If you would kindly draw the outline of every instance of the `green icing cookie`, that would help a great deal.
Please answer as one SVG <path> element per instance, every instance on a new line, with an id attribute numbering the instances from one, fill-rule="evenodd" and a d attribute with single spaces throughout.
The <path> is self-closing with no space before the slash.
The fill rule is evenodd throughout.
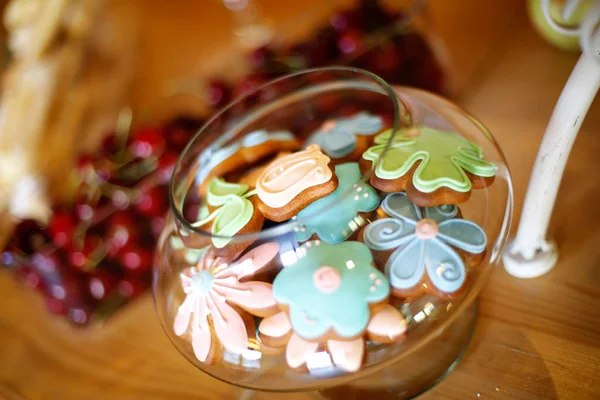
<path id="1" fill-rule="evenodd" d="M 375 138 L 375 145 L 368 149 L 363 155 L 364 160 L 373 161 L 375 175 L 382 179 L 390 180 L 397 179 L 403 176 L 413 167 L 416 162 L 421 161 L 413 176 L 412 181 L 416 189 L 425 193 L 430 193 L 442 187 L 446 187 L 459 192 L 467 192 L 471 190 L 471 182 L 465 171 L 480 177 L 493 177 L 497 169 L 495 164 L 485 161 L 480 147 L 453 132 L 436 130 L 428 127 L 422 126 L 401 130 L 396 133 L 391 144 L 384 157 L 380 160 L 393 134 L 391 129 L 383 132 Z"/>
<path id="2" fill-rule="evenodd" d="M 229 195 L 242 196 L 249 190 L 249 186 L 245 184 L 229 183 L 221 178 L 213 178 L 210 183 L 207 195 L 207 204 L 214 207 L 223 205 L 230 199 Z"/>
<path id="3" fill-rule="evenodd" d="M 213 212 L 207 215 L 207 207 L 201 207 L 199 220 L 191 225 L 197 227 L 202 226 L 213 220 L 211 232 L 217 236 L 223 236 L 223 238 L 214 237 L 212 240 L 214 246 L 218 248 L 223 248 L 230 242 L 232 237 L 242 229 L 252 218 L 254 211 L 254 206 L 247 198 L 255 194 L 254 190 L 248 192 L 249 186 L 242 184 L 229 183 L 220 178 L 214 178 L 210 183 L 207 195 L 207 203 L 214 207 L 219 207 Z"/>

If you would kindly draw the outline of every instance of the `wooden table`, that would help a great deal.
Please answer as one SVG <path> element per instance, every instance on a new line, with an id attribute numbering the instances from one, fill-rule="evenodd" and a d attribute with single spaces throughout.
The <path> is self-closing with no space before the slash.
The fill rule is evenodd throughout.
<path id="1" fill-rule="evenodd" d="M 600 399 L 600 257 L 599 158 L 600 101 L 595 101 L 571 154 L 550 230 L 560 247 L 560 263 L 548 275 L 534 280 L 517 280 L 498 267 L 481 295 L 480 316 L 474 339 L 463 360 L 445 380 L 420 398 L 425 399 L 513 398 L 532 399 Z M 0 284 L 0 397 L 18 399 L 240 399 L 245 393 L 210 378 L 192 367 L 171 345 L 159 324 L 150 294 L 137 301 L 101 329 L 74 331 L 64 323 L 49 316 L 42 310 L 41 301 L 28 291 L 16 285 L 7 274 L 1 274 Z M 531 29 L 520 1 L 480 2 L 470 0 L 461 2 L 437 2 L 431 13 L 435 25 L 446 40 L 459 72 L 456 77 L 457 101 L 481 119 L 493 132 L 507 156 L 513 174 L 518 218 L 529 175 L 541 137 L 556 100 L 577 58 L 550 48 Z M 148 1 L 148 15 L 156 14 L 157 24 L 184 30 L 201 22 L 185 19 L 182 28 L 173 16 L 158 18 L 161 0 Z M 264 0 L 265 10 L 279 20 L 294 14 L 294 6 L 287 10 L 278 2 Z M 156 59 L 173 51 L 165 38 L 152 52 Z M 161 68 L 150 63 L 146 71 L 156 85 L 160 84 Z M 184 64 L 168 60 L 162 62 L 164 74 L 173 73 Z M 255 398 L 287 399 L 280 395 L 266 395 Z M 150 83 L 142 93 L 153 94 Z M 296 395 L 288 398 L 302 399 L 306 396 Z"/>

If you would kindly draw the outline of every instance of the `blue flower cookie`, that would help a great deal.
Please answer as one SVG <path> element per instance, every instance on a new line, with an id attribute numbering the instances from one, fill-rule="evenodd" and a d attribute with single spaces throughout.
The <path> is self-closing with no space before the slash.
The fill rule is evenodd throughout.
<path id="1" fill-rule="evenodd" d="M 412 203 L 403 191 L 387 195 L 380 208 L 390 217 L 377 220 L 365 228 L 363 236 L 364 243 L 371 249 L 378 251 L 394 250 L 385 264 L 385 270 L 394 294 L 403 297 L 411 297 L 422 293 L 427 290 L 443 295 L 450 295 L 459 291 L 466 282 L 467 274 L 465 263 L 456 249 L 472 254 L 480 254 L 485 251 L 487 242 L 485 231 L 475 223 L 457 217 L 458 209 L 454 204 L 428 208 L 421 208 Z"/>

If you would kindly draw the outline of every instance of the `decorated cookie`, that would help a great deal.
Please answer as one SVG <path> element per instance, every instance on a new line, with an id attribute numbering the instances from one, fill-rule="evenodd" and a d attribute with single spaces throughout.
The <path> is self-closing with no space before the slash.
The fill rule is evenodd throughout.
<path id="1" fill-rule="evenodd" d="M 372 307 L 384 303 L 389 294 L 389 286 L 384 275 L 372 266 L 372 258 L 370 250 L 360 242 L 345 242 L 337 244 L 328 244 L 318 241 L 305 243 L 298 251 L 299 255 L 296 263 L 283 269 L 277 276 L 273 283 L 274 295 L 279 305 L 287 310 L 295 333 L 308 341 L 326 338 L 352 339 L 362 335 L 368 323 Z"/>
<path id="2" fill-rule="evenodd" d="M 387 130 L 375 138 L 375 145 L 364 153 L 361 160 L 361 168 L 364 172 L 373 170 L 370 181 L 375 188 L 388 193 L 397 192 L 405 190 L 409 198 L 416 204 L 423 207 L 430 207 L 442 204 L 459 204 L 469 199 L 472 188 L 484 188 L 492 183 L 497 167 L 492 163 L 485 161 L 480 147 L 453 132 L 440 131 L 429 127 L 422 126 L 402 130 L 393 134 L 392 130 Z"/>
<path id="3" fill-rule="evenodd" d="M 296 228 L 296 236 L 299 242 L 308 241 L 315 233 L 321 240 L 331 243 L 336 243 L 345 240 L 361 227 L 365 221 L 358 213 L 363 212 L 369 212 L 375 210 L 379 204 L 379 195 L 370 185 L 361 181 L 361 173 L 357 163 L 346 163 L 335 166 L 335 172 L 339 182 L 337 189 L 328 196 L 314 202 L 300 212 L 293 219 L 299 221 L 301 225 Z"/>
<path id="4" fill-rule="evenodd" d="M 324 348 L 329 353 L 330 363 L 348 372 L 354 372 L 360 369 L 363 359 L 366 339 L 376 342 L 385 343 L 392 343 L 403 339 L 406 332 L 406 321 L 402 313 L 387 303 L 374 313 L 366 328 L 366 337 L 360 337 L 349 340 L 327 340 L 322 342 L 308 341 L 294 333 L 289 317 L 284 311 L 263 319 L 259 326 L 259 336 L 263 342 L 272 343 L 271 346 L 286 346 L 286 361 L 291 368 L 299 368 L 306 365 L 310 368 L 312 364 L 317 367 L 326 367 L 318 353 L 319 348 Z"/>
<path id="5" fill-rule="evenodd" d="M 222 349 L 214 339 L 212 333 L 225 350 L 239 354 L 246 350 L 248 345 L 248 332 L 253 326 L 251 315 L 265 317 L 275 314 L 277 310 L 271 284 L 257 281 L 242 282 L 270 264 L 278 253 L 280 247 L 275 243 L 266 243 L 251 250 L 236 261 L 219 257 L 210 249 L 205 252 L 196 266 L 187 268 L 180 274 L 181 284 L 186 297 L 179 308 L 174 321 L 173 328 L 176 335 L 181 336 L 187 335 L 191 342 L 195 356 L 202 362 L 214 362 Z"/>
<path id="6" fill-rule="evenodd" d="M 357 161 L 363 153 L 371 145 L 374 135 L 382 131 L 384 126 L 381 118 L 366 112 L 361 112 L 353 116 L 326 121 L 322 126 L 307 139 L 306 145 L 316 144 L 319 145 L 325 154 L 332 158 L 334 164 L 350 161 Z"/>
<path id="7" fill-rule="evenodd" d="M 286 359 L 290 367 L 297 368 L 310 363 L 310 359 L 321 344 L 325 346 L 334 364 L 347 371 L 356 371 L 361 367 L 364 350 L 364 335 L 377 337 L 390 342 L 400 339 L 406 328 L 406 324 L 401 313 L 395 309 L 390 310 L 386 304 L 389 293 L 389 285 L 384 275 L 372 265 L 371 252 L 363 243 L 351 241 L 337 244 L 329 244 L 318 241 L 310 241 L 297 250 L 298 258 L 295 263 L 286 267 L 278 274 L 273 283 L 273 294 L 278 304 L 285 312 L 264 319 L 259 326 L 259 336 L 265 343 L 274 346 L 286 344 Z M 386 314 L 376 318 L 379 312 Z"/>
<path id="8" fill-rule="evenodd" d="M 330 158 L 323 154 L 318 145 L 311 145 L 306 149 L 275 160 L 268 165 L 256 182 L 257 206 L 267 218 L 273 221 L 281 222 L 289 219 L 313 202 L 332 193 L 338 187 L 338 180 L 329 164 Z"/>
<path id="9" fill-rule="evenodd" d="M 200 167 L 195 181 L 200 185 L 200 194 L 204 196 L 213 177 L 220 177 L 237 170 L 243 169 L 273 155 L 283 151 L 294 151 L 300 148 L 300 144 L 293 134 L 287 131 L 281 131 L 269 132 L 265 130 L 257 130 L 246 135 L 240 140 L 236 142 L 217 150 L 208 148 L 201 156 L 198 162 Z"/>
<path id="10" fill-rule="evenodd" d="M 247 185 L 226 182 L 220 178 L 212 178 L 206 198 L 206 208 L 202 208 L 199 219 L 193 226 L 210 232 L 212 236 L 200 237 L 203 242 L 199 244 L 193 244 L 197 247 L 203 247 L 212 243 L 218 256 L 224 256 L 239 253 L 251 244 L 252 240 L 231 240 L 235 236 L 260 231 L 264 221 L 264 217 L 251 200 L 256 192 L 250 191 Z"/>
<path id="11" fill-rule="evenodd" d="M 241 173 L 238 180 L 240 184 L 241 183 L 248 185 L 252 187 L 256 187 L 257 182 L 260 177 L 264 172 L 271 162 L 281 159 L 283 157 L 287 156 L 292 153 L 286 152 L 282 152 L 277 154 L 273 159 L 267 162 L 262 165 L 257 166 L 250 169 Z"/>
<path id="12" fill-rule="evenodd" d="M 459 210 L 454 204 L 422 209 L 411 202 L 404 192 L 388 194 L 382 203 L 381 208 L 389 217 L 376 220 L 366 227 L 363 233 L 364 244 L 375 251 L 384 251 L 393 250 L 385 265 L 385 271 L 395 295 L 402 297 L 416 296 L 427 291 L 440 295 L 447 296 L 457 292 L 464 286 L 467 276 L 466 264 L 455 249 L 459 249 L 467 253 L 478 254 L 485 252 L 487 240 L 485 233 L 479 226 L 470 221 L 456 217 Z"/>
<path id="13" fill-rule="evenodd" d="M 270 346 L 286 346 L 286 359 L 289 366 L 295 368 L 309 366 L 318 349 L 325 348 L 330 355 L 332 363 L 346 371 L 352 372 L 358 370 L 362 364 L 365 342 L 365 338 L 388 343 L 401 339 L 406 329 L 406 323 L 402 314 L 396 309 L 385 303 L 389 293 L 389 285 L 384 275 L 372 265 L 371 252 L 363 243 L 350 241 L 337 244 L 329 244 L 318 241 L 306 242 L 299 250 L 297 262 L 283 269 L 273 282 L 273 294 L 279 306 L 286 311 L 264 319 L 259 326 L 259 338 Z"/>

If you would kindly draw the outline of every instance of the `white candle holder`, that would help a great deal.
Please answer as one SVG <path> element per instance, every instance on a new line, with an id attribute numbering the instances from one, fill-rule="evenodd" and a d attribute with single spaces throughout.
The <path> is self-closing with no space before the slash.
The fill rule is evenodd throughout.
<path id="1" fill-rule="evenodd" d="M 542 12 L 550 27 L 559 34 L 579 37 L 582 53 L 560 96 L 545 132 L 530 179 L 516 236 L 507 244 L 503 256 L 505 269 L 513 276 L 521 278 L 533 278 L 544 274 L 553 268 L 558 258 L 558 249 L 556 243 L 547 237 L 547 230 L 561 180 L 572 146 L 594 98 L 600 88 L 600 10 L 600 1 L 595 2 L 578 28 L 567 29 L 556 23 L 550 14 L 549 7 L 550 0 L 541 0 Z M 566 21 L 581 2 L 580 0 L 568 0 L 563 10 L 563 16 Z"/>

